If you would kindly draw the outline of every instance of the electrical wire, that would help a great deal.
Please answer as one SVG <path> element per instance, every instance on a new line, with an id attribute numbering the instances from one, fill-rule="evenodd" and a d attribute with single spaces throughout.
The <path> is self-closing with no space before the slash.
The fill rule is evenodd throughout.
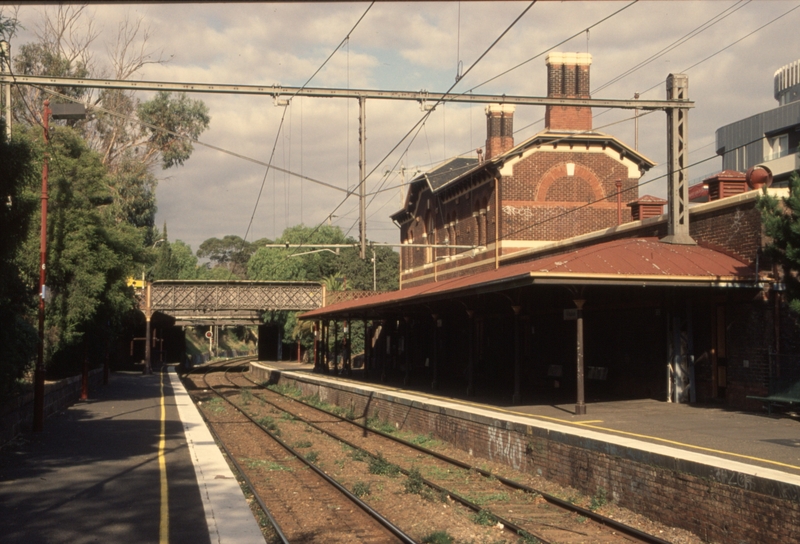
<path id="1" fill-rule="evenodd" d="M 638 0 L 634 1 L 606 16 L 598 21 L 565 39 L 555 44 L 543 51 L 523 62 L 509 69 L 504 71 L 458 95 L 462 96 L 471 93 L 475 90 L 511 72 L 540 57 L 546 53 L 584 33 L 624 11 L 638 2 Z M 543 120 L 542 119 L 513 132 L 517 133 Z M 379 190 L 369 194 L 377 194 L 382 192 L 380 187 Z M 457 78 L 456 83 L 461 80 L 466 73 L 464 73 L 461 77 Z M 435 104 L 431 111 L 435 108 Z M 471 151 L 462 154 L 470 153 Z M 435 164 L 431 162 L 430 165 Z"/>
<path id="2" fill-rule="evenodd" d="M 243 252 L 246 244 L 247 237 L 250 231 L 260 200 L 266 180 L 272 164 L 278 140 L 282 130 L 288 105 L 284 108 L 269 161 L 255 202 L 249 223 L 242 241 L 242 246 L 240 250 Z M 292 98 L 296 97 L 298 93 L 302 91 L 324 67 L 345 42 L 349 43 L 350 36 L 374 5 L 374 0 L 366 9 L 347 34 L 332 52 L 310 77 L 306 81 L 303 85 L 294 92 Z M 275 233 L 273 226 L 273 235 Z M 292 102 L 290 97 L 289 103 Z M 230 274 L 233 274 L 231 269 Z"/>
<path id="3" fill-rule="evenodd" d="M 723 52 L 770 25 L 776 22 L 799 8 L 800 8 L 799 4 L 780 15 L 774 18 L 720 49 L 699 61 L 681 70 L 680 73 L 685 73 Z M 651 91 L 660 86 L 664 82 L 659 82 L 639 93 L 641 95 Z M 601 115 L 610 110 L 606 110 L 597 115 Z"/>
<path id="4" fill-rule="evenodd" d="M 163 128 L 156 125 L 150 124 L 133 117 L 106 109 L 96 105 L 88 105 L 87 110 L 100 112 L 121 118 L 138 124 L 144 127 L 190 141 L 194 144 L 261 166 L 268 167 L 273 170 L 287 174 L 336 191 L 346 193 L 350 195 L 355 193 L 332 184 L 294 172 L 260 160 L 217 146 L 190 137 L 186 135 Z M 31 85 L 45 93 L 73 102 L 83 104 L 80 100 L 38 85 Z M 37 118 L 37 122 L 41 127 L 41 122 Z"/>
<path id="5" fill-rule="evenodd" d="M 588 202 L 559 214 L 525 226 L 521 228 L 506 234 L 504 238 L 523 232 L 532 228 L 554 220 L 562 218 L 572 213 L 575 213 L 581 210 L 624 193 L 635 190 L 654 182 L 669 177 L 668 173 L 662 175 L 638 184 L 636 186 L 611 193 L 603 198 Z M 683 167 L 680 171 L 686 172 L 691 168 L 715 159 L 720 155 L 714 154 Z M 722 156 L 760 141 L 764 138 L 759 137 L 746 143 L 731 149 L 724 152 Z"/>
<path id="6" fill-rule="evenodd" d="M 364 178 L 360 180 L 356 188 L 357 189 L 382 165 L 391 154 L 395 152 L 408 137 L 416 130 L 418 135 L 421 126 L 428 118 L 433 110 L 433 108 L 425 113 L 389 151 L 384 157 Z M 496 45 L 537 2 L 537 0 L 533 0 L 489 46 L 470 66 L 464 73 L 463 76 L 467 75 Z M 323 223 L 319 223 L 295 249 L 295 253 L 320 229 Z M 433 107 L 446 100 L 447 96 L 458 83 L 456 80 L 451 86 L 436 102 Z M 334 213 L 346 202 L 347 197 L 334 208 L 330 215 Z M 274 269 L 281 263 L 276 263 Z M 290 253 L 285 259 L 291 257 Z"/>
<path id="7" fill-rule="evenodd" d="M 467 90 L 463 94 L 471 93 L 475 90 L 523 66 L 549 52 L 563 44 L 568 42 L 622 12 L 626 10 L 638 2 L 638 0 L 635 0 L 630 3 L 582 30 L 555 44 L 545 50 L 526 60 Z"/>
<path id="8" fill-rule="evenodd" d="M 753 0 L 739 0 L 738 2 L 728 7 L 724 10 L 703 23 L 673 42 L 627 70 L 616 76 L 592 90 L 592 94 L 599 92 L 630 75 L 647 65 L 653 62 L 667 53 L 679 47 L 702 33 L 749 4 Z"/>

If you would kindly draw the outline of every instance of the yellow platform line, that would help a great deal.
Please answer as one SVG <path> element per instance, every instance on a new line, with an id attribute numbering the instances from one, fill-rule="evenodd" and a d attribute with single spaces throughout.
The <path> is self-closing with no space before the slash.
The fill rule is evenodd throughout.
<path id="1" fill-rule="evenodd" d="M 542 415 L 525 413 L 484 404 L 467 401 L 459 399 L 428 394 L 422 392 L 388 386 L 369 384 L 374 387 L 386 390 L 443 401 L 452 402 L 456 404 L 506 413 L 513 415 L 556 422 L 561 424 L 579 426 L 607 432 L 660 442 L 689 449 L 755 461 L 800 471 L 800 466 L 793 465 L 777 461 L 694 445 L 652 436 L 596 426 L 591 424 L 603 422 L 600 420 L 593 420 L 582 422 L 578 422 Z M 340 380 L 363 384 L 355 380 L 349 380 L 345 378 L 339 378 Z M 282 369 L 276 369 L 282 372 Z"/>
<path id="2" fill-rule="evenodd" d="M 165 449 L 165 439 L 166 413 L 164 391 L 164 373 L 161 372 L 160 390 L 161 394 L 160 404 L 161 410 L 161 421 L 158 451 L 158 456 L 160 472 L 160 513 L 159 540 L 160 544 L 168 544 L 169 540 L 169 515 L 168 492 L 168 483 L 166 470 Z"/>
<path id="3" fill-rule="evenodd" d="M 705 452 L 730 456 L 742 459 L 751 460 L 796 470 L 800 470 L 800 466 L 797 466 L 772 460 L 710 448 L 695 445 L 647 435 L 607 428 L 589 424 L 591 422 L 570 422 L 575 425 L 617 434 L 650 440 Z"/>
<path id="4" fill-rule="evenodd" d="M 591 421 L 579 422 L 535 414 L 531 414 L 497 408 L 495 410 L 511 414 L 526 417 L 552 421 L 563 424 L 576 426 L 643 439 L 654 441 L 681 447 L 686 449 L 695 450 L 749 460 L 796 470 L 800 470 L 800 466 L 793 465 L 772 460 L 705 447 L 647 435 L 598 426 L 592 424 L 603 421 Z"/>

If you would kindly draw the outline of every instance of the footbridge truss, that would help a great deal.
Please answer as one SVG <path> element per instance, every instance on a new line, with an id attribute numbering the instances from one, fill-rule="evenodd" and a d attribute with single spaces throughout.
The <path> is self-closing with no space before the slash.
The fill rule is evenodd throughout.
<path id="1" fill-rule="evenodd" d="M 307 311 L 324 306 L 324 288 L 320 283 L 306 282 L 245 281 L 160 280 L 146 284 L 140 306 L 148 320 L 156 311 L 174 317 L 176 325 L 224 324 L 229 325 L 249 325 L 261 323 L 263 312 L 276 310 Z"/>

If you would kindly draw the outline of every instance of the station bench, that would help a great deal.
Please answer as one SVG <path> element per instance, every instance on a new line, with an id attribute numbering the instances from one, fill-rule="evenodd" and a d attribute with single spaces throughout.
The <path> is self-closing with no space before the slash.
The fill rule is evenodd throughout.
<path id="1" fill-rule="evenodd" d="M 800 404 L 800 380 L 792 382 L 793 381 L 778 379 L 771 379 L 769 388 L 770 394 L 766 396 L 746 396 L 747 399 L 757 400 L 765 403 L 770 415 L 774 406 L 792 406 Z"/>

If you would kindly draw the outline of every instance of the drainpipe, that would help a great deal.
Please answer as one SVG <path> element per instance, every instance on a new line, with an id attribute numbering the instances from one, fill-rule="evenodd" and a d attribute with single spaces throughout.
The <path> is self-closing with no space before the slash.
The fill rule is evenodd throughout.
<path id="1" fill-rule="evenodd" d="M 622 180 L 616 180 L 615 185 L 616 183 L 617 199 L 617 225 L 622 225 L 622 207 L 621 196 Z"/>

